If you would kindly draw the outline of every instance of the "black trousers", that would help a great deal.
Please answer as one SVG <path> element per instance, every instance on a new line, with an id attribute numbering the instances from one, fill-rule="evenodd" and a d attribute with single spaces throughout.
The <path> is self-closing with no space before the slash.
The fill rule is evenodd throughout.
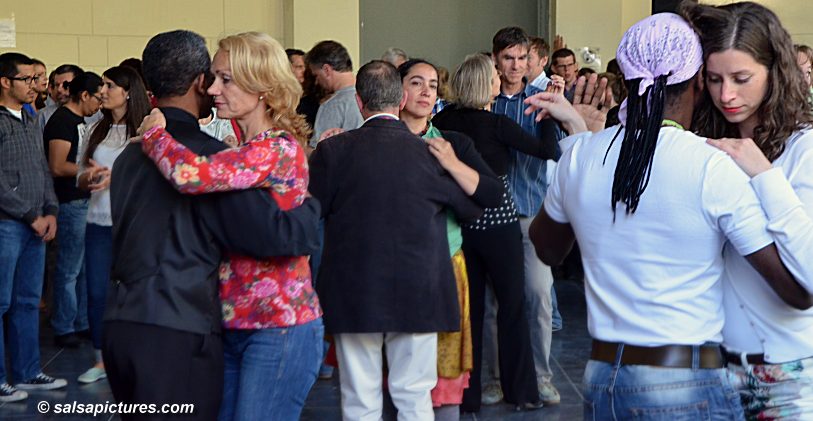
<path id="1" fill-rule="evenodd" d="M 185 415 L 171 414 L 121 414 L 122 420 L 151 420 L 184 418 L 198 420 L 216 420 L 222 396 L 224 367 L 222 341 L 219 335 L 204 335 L 152 325 L 121 321 L 104 322 L 103 333 L 103 358 L 110 386 L 117 402 L 140 404 L 155 404 L 160 412 L 162 404 L 194 404 L 194 413 Z"/>
<path id="2" fill-rule="evenodd" d="M 469 280 L 470 303 L 473 349 L 473 366 L 469 388 L 465 390 L 461 410 L 468 412 L 479 411 L 481 404 L 481 381 L 485 292 L 486 282 L 491 282 L 498 305 L 497 318 L 500 380 L 505 402 L 517 405 L 540 401 L 530 341 L 530 331 L 525 312 L 525 281 L 522 238 L 519 221 L 483 230 L 463 229 L 463 247 Z"/>

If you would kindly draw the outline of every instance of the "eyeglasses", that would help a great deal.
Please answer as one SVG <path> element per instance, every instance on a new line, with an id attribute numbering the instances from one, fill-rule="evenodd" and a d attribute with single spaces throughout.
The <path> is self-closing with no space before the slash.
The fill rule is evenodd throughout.
<path id="1" fill-rule="evenodd" d="M 98 101 L 101 103 L 102 102 L 102 98 L 100 94 L 93 94 L 92 96 Z"/>
<path id="2" fill-rule="evenodd" d="M 22 81 L 26 84 L 31 84 L 35 83 L 39 80 L 39 76 L 34 76 L 18 77 L 14 76 L 16 77 L 7 77 L 8 79 L 16 81 Z"/>

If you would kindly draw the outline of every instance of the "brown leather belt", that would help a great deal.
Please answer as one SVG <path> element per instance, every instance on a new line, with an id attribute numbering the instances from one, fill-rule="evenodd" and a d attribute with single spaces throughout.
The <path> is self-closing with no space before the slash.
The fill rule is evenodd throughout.
<path id="1" fill-rule="evenodd" d="M 676 368 L 692 368 L 693 346 L 685 345 L 671 345 L 655 347 L 643 347 L 624 344 L 620 362 L 623 365 L 641 365 Z M 699 354 L 699 368 L 706 369 L 717 369 L 725 367 L 721 347 L 712 345 L 706 345 L 697 347 Z M 615 364 L 617 354 L 619 350 L 619 343 L 611 343 L 593 339 L 592 346 L 591 359 Z"/>
<path id="2" fill-rule="evenodd" d="M 746 362 L 750 365 L 764 365 L 769 363 L 764 360 L 764 354 L 746 354 Z M 735 365 L 742 366 L 742 362 L 741 355 L 736 353 L 729 352 L 724 350 L 724 358 L 726 362 Z"/>

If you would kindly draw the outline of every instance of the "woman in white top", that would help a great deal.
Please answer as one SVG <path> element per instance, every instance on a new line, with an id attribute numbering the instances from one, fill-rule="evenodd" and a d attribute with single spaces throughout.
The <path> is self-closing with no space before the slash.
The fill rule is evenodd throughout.
<path id="1" fill-rule="evenodd" d="M 112 262 L 112 224 L 109 189 L 111 169 L 115 160 L 123 150 L 129 138 L 136 135 L 136 131 L 143 118 L 150 112 L 151 108 L 144 84 L 135 70 L 121 66 L 108 69 L 103 75 L 103 85 L 100 91 L 103 118 L 80 135 L 80 155 L 78 182 L 80 188 L 91 192 L 87 216 L 85 243 L 85 256 L 88 302 L 89 324 L 96 358 L 95 365 L 78 377 L 80 383 L 91 383 L 106 377 L 101 354 L 102 336 L 102 323 L 107 285 L 109 281 Z"/>
<path id="2" fill-rule="evenodd" d="M 749 176 L 769 221 L 767 229 L 774 239 L 785 266 L 808 292 L 813 291 L 813 139 L 811 108 L 791 38 L 772 11 L 754 3 L 736 3 L 718 7 L 686 4 L 681 11 L 699 33 L 704 51 L 707 105 L 695 112 L 695 129 L 712 139 L 709 143 L 728 153 Z M 784 303 L 749 265 L 728 246 L 725 251 L 726 271 L 724 303 L 727 320 L 723 332 L 730 377 L 738 387 L 747 419 L 813 419 L 813 309 L 797 310 Z"/>

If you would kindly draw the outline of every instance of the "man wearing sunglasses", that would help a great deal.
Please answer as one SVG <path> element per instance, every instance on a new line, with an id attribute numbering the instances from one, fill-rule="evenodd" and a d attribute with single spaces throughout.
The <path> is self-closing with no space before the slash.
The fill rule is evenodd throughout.
<path id="1" fill-rule="evenodd" d="M 72 64 L 63 64 L 56 68 L 49 76 L 49 98 L 46 102 L 46 107 L 37 114 L 37 124 L 41 131 L 43 131 L 47 122 L 56 110 L 67 102 L 70 96 L 69 91 L 69 84 L 77 75 L 83 72 L 81 68 Z"/>

